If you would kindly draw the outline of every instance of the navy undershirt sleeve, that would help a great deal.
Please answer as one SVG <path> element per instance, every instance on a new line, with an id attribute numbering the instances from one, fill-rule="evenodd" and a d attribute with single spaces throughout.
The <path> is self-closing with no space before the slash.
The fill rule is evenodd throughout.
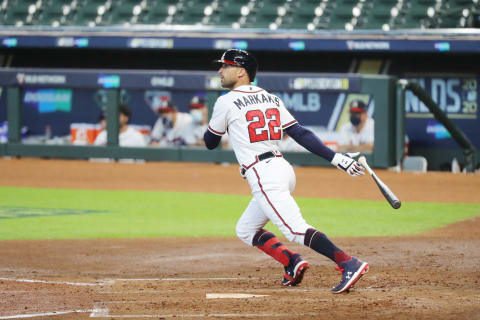
<path id="1" fill-rule="evenodd" d="M 208 130 L 205 131 L 204 138 L 205 144 L 208 149 L 211 150 L 215 148 L 219 145 L 220 142 L 222 137 L 214 134 L 212 133 Z"/>
<path id="2" fill-rule="evenodd" d="M 335 152 L 329 148 L 311 131 L 301 126 L 301 125 L 297 123 L 284 130 L 291 137 L 299 144 L 309 151 L 331 162 L 335 154 Z"/>

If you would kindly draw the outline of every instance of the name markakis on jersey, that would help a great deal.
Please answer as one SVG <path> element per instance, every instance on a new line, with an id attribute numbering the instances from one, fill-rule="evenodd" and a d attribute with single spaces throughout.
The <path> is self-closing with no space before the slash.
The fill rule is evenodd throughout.
<path id="1" fill-rule="evenodd" d="M 272 92 L 272 95 L 263 93 L 253 94 L 240 98 L 234 101 L 235 106 L 240 109 L 247 106 L 264 103 L 270 103 L 275 104 L 278 108 L 279 104 L 279 97 L 284 103 L 285 107 L 289 110 L 297 112 L 315 112 L 320 110 L 321 106 L 321 96 L 319 93 L 311 92 L 295 92 L 291 93 L 287 92 Z"/>
<path id="2" fill-rule="evenodd" d="M 279 98 L 270 94 L 264 93 L 258 93 L 256 94 L 250 94 L 247 96 L 243 96 L 234 101 L 233 102 L 235 106 L 239 109 L 252 105 L 255 105 L 267 103 L 274 104 L 279 108 L 280 104 Z"/>

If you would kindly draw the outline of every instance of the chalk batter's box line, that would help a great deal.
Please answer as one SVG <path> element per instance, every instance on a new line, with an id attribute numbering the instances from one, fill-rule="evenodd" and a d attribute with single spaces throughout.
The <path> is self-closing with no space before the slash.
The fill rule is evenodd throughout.
<path id="1" fill-rule="evenodd" d="M 254 280 L 258 280 L 258 278 L 239 277 L 235 278 L 219 277 L 215 278 L 213 277 L 208 277 L 204 278 L 162 278 L 132 279 L 124 278 L 116 279 L 112 279 L 110 280 L 119 281 L 171 281 L 237 281 Z"/>
<path id="2" fill-rule="evenodd" d="M 0 278 L 0 281 L 8 281 L 28 283 L 33 283 L 56 284 L 60 285 L 83 286 L 97 286 L 112 285 L 117 282 L 136 282 L 147 281 L 151 282 L 160 281 L 237 281 L 254 280 L 258 280 L 258 278 L 154 278 L 124 279 L 107 279 L 99 281 L 95 283 L 76 282 L 62 281 L 56 281 L 36 279 L 9 278 L 8 278 Z"/>

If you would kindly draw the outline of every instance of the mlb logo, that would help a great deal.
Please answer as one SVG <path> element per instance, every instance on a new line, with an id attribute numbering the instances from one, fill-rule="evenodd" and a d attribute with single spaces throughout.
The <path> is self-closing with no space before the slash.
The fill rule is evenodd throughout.
<path id="1" fill-rule="evenodd" d="M 151 107 L 152 111 L 156 112 L 159 110 L 158 109 L 167 107 L 172 104 L 171 103 L 171 93 L 167 91 L 146 91 L 144 97 L 145 100 L 147 104 Z"/>

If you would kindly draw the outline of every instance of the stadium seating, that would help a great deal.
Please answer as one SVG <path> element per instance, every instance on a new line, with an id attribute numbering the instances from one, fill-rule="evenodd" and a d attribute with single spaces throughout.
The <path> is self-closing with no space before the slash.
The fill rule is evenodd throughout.
<path id="1" fill-rule="evenodd" d="M 307 29 L 309 24 L 313 23 L 313 22 L 316 17 L 315 8 L 311 6 L 306 5 L 296 8 L 293 11 L 281 26 L 289 29 Z"/>
<path id="2" fill-rule="evenodd" d="M 32 25 L 51 25 L 55 26 L 70 25 L 86 26 L 147 24 L 152 25 L 164 24 L 175 25 L 203 25 L 240 28 L 301 29 L 345 29 L 349 30 L 360 29 L 380 29 L 443 28 L 468 27 L 468 22 L 472 15 L 480 13 L 480 1 L 476 0 L 222 0 L 51 0 L 0 0 L 0 24 L 13 26 Z"/>
<path id="3" fill-rule="evenodd" d="M 65 7 L 61 5 L 54 5 L 50 7 L 46 7 L 39 15 L 36 24 L 41 25 L 48 25 L 46 26 L 65 24 L 66 18 L 70 12 L 70 9 Z"/>
<path id="4" fill-rule="evenodd" d="M 429 19 L 429 11 L 433 7 L 429 4 L 418 3 L 412 6 L 407 10 L 406 9 L 405 15 L 401 23 L 402 28 L 408 28 L 406 29 L 414 28 L 418 28 L 419 26 L 428 27 L 429 25 L 428 21 Z"/>
<path id="5" fill-rule="evenodd" d="M 36 2 L 37 1 L 27 0 L 25 1 L 21 1 L 14 3 L 14 5 L 6 7 L 4 11 L 2 22 L 5 25 L 14 25 L 19 26 L 32 24 L 34 15 L 38 9 Z"/>
<path id="6" fill-rule="evenodd" d="M 328 29 L 346 29 L 346 24 L 352 20 L 353 16 L 353 9 L 356 4 L 356 1 L 348 0 L 344 0 L 342 1 L 338 1 L 330 14 Z"/>
<path id="7" fill-rule="evenodd" d="M 112 13 L 108 18 L 109 25 L 123 25 L 131 23 L 135 16 L 139 15 L 138 14 L 134 14 L 134 10 L 137 8 L 138 4 L 132 1 L 124 3 L 123 4 L 123 5 L 115 9 Z"/>
<path id="8" fill-rule="evenodd" d="M 184 7 L 182 13 L 176 15 L 174 21 L 175 24 L 190 25 L 202 24 L 202 20 L 206 17 L 205 12 L 206 6 L 212 1 L 204 1 L 192 2 L 187 6 Z"/>
<path id="9" fill-rule="evenodd" d="M 147 10 L 142 11 L 139 18 L 139 23 L 146 24 L 157 24 L 168 23 L 172 20 L 172 16 L 176 13 L 177 8 L 173 5 L 165 5 L 154 5 Z"/>
<path id="10" fill-rule="evenodd" d="M 72 25 L 84 25 L 91 26 L 100 25 L 102 13 L 100 14 L 99 4 L 90 2 L 79 8 L 74 15 Z"/>
<path id="11" fill-rule="evenodd" d="M 280 7 L 275 6 L 265 5 L 256 10 L 247 26 L 249 27 L 256 28 L 269 28 L 270 24 L 275 22 L 276 18 L 279 16 L 278 13 L 278 8 Z"/>
<path id="12" fill-rule="evenodd" d="M 363 25 L 362 24 L 362 29 L 382 29 L 384 25 L 389 25 L 392 17 L 391 15 L 391 11 L 395 4 L 391 2 L 389 3 L 385 3 L 381 2 L 374 5 L 364 14 L 361 21 Z"/>
<path id="13" fill-rule="evenodd" d="M 246 14 L 250 12 L 249 6 L 250 0 L 238 0 L 231 3 L 223 3 L 219 5 L 215 13 L 209 20 L 208 24 L 213 26 L 228 27 L 233 27 L 236 23 L 239 28 L 241 23 L 246 15 Z"/>

